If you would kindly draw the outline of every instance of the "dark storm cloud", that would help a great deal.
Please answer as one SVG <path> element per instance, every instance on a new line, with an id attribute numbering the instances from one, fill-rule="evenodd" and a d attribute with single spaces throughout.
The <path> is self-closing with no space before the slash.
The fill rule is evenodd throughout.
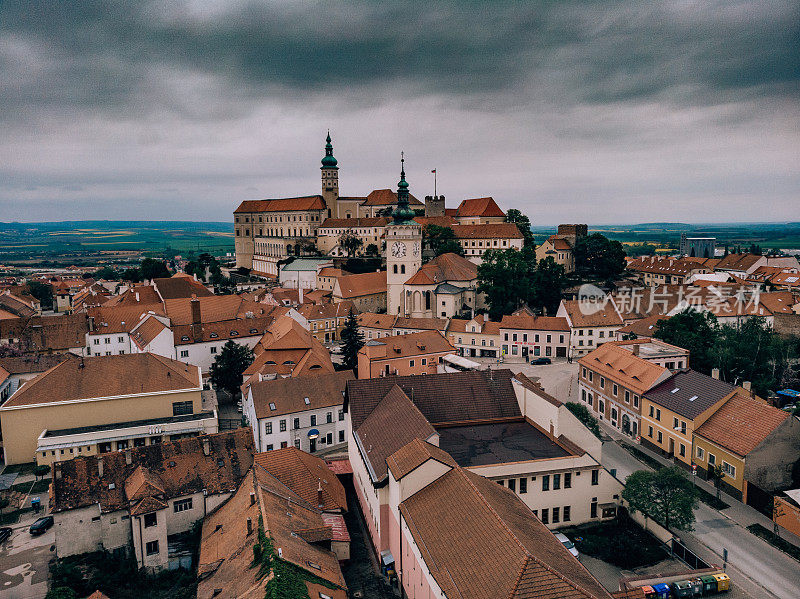
<path id="1" fill-rule="evenodd" d="M 228 218 L 231 204 L 269 183 L 271 194 L 308 192 L 309 168 L 320 148 L 307 146 L 329 125 L 339 126 L 337 151 L 352 157 L 345 176 L 360 186 L 386 186 L 375 171 L 404 144 L 421 163 L 436 162 L 455 194 L 492 193 L 504 205 L 541 210 L 549 222 L 579 216 L 554 212 L 553 197 L 579 210 L 596 197 L 606 204 L 596 217 L 626 219 L 634 203 L 642 218 L 664 219 L 658 212 L 672 182 L 683 209 L 736 195 L 741 206 L 770 194 L 782 215 L 797 197 L 798 166 L 784 156 L 796 141 L 800 69 L 800 8 L 794 0 L 726 2 L 455 1 L 451 2 L 323 1 L 317 2 L 191 1 L 175 2 L 0 0 L 0 128 L 0 153 L 11 157 L 0 165 L 0 220 L 18 218 L 26 206 L 45 206 L 61 197 L 71 219 L 89 204 L 120 218 L 158 198 L 179 218 L 203 205 L 196 218 Z M 467 147 L 478 170 L 461 160 Z"/>

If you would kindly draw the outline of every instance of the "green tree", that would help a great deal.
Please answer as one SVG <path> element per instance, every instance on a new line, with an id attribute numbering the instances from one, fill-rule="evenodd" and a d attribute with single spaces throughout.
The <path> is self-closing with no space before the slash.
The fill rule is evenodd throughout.
<path id="1" fill-rule="evenodd" d="M 72 589 L 68 587 L 57 587 L 49 590 L 46 595 L 44 599 L 78 599 L 77 593 Z"/>
<path id="2" fill-rule="evenodd" d="M 379 249 L 377 245 L 373 243 L 371 243 L 366 246 L 365 250 L 365 254 L 368 256 L 378 256 L 379 254 Z"/>
<path id="3" fill-rule="evenodd" d="M 35 474 L 35 479 L 43 478 L 45 476 L 50 473 L 51 469 L 50 465 L 37 465 L 33 471 L 34 476 Z"/>
<path id="4" fill-rule="evenodd" d="M 535 244 L 533 235 L 531 231 L 531 224 L 529 218 L 520 211 L 516 209 L 509 209 L 506 214 L 506 221 L 512 223 L 516 224 L 524 238 L 524 246 L 535 249 Z"/>
<path id="5" fill-rule="evenodd" d="M 353 257 L 363 245 L 363 240 L 357 236 L 349 232 L 344 232 L 339 238 L 339 244 L 345 251 L 348 257 Z"/>
<path id="6" fill-rule="evenodd" d="M 613 241 L 598 233 L 594 233 L 590 235 L 578 238 L 574 249 L 576 269 L 579 273 L 585 276 L 593 276 L 605 281 L 613 280 L 623 272 L 626 266 L 624 246 L 618 241 Z"/>
<path id="7" fill-rule="evenodd" d="M 225 390 L 234 397 L 238 394 L 243 383 L 243 374 L 253 361 L 253 351 L 249 348 L 229 340 L 224 346 L 213 362 L 210 372 L 210 380 L 215 386 Z"/>
<path id="8" fill-rule="evenodd" d="M 648 470 L 635 471 L 628 477 L 622 495 L 631 512 L 641 512 L 660 523 L 668 529 L 672 527 L 690 531 L 694 520 L 694 510 L 698 502 L 696 490 L 684 470 L 676 466 L 662 468 L 655 472 Z"/>
<path id="9" fill-rule="evenodd" d="M 590 412 L 586 406 L 580 403 L 574 402 L 567 402 L 565 405 L 569 411 L 597 437 L 601 439 L 601 433 L 598 421 Z"/>
<path id="10" fill-rule="evenodd" d="M 433 224 L 428 224 L 423 229 L 423 237 L 425 242 L 433 251 L 435 256 L 439 256 L 445 253 L 454 253 L 463 256 L 464 251 L 460 244 L 456 238 L 453 229 L 449 227 L 445 227 Z"/>
<path id="11" fill-rule="evenodd" d="M 357 367 L 357 358 L 359 350 L 363 347 L 365 342 L 363 333 L 359 329 L 357 317 L 351 309 L 341 333 L 343 364 L 346 369 L 353 370 Z"/>
<path id="12" fill-rule="evenodd" d="M 716 498 L 720 500 L 721 488 L 721 484 L 725 477 L 725 472 L 723 467 L 721 464 L 717 464 L 708 468 L 708 478 L 713 482 L 716 489 Z"/>
<path id="13" fill-rule="evenodd" d="M 531 305 L 545 310 L 548 315 L 555 315 L 561 300 L 562 291 L 567 286 L 567 281 L 564 267 L 556 263 L 552 257 L 548 257 L 539 261 L 536 269 L 532 276 L 533 295 Z"/>
<path id="14" fill-rule="evenodd" d="M 53 289 L 51 285 L 37 281 L 30 281 L 27 285 L 29 292 L 35 299 L 39 301 L 42 309 L 45 310 L 50 310 L 53 306 Z"/>
<path id="15" fill-rule="evenodd" d="M 147 257 L 143 259 L 139 268 L 143 280 L 150 280 L 156 278 L 165 278 L 170 276 L 169 270 L 164 262 Z"/>
<path id="16" fill-rule="evenodd" d="M 102 280 L 113 281 L 118 279 L 120 275 L 116 270 L 108 266 L 104 266 L 93 273 L 92 277 L 97 280 Z"/>
<path id="17" fill-rule="evenodd" d="M 701 312 L 688 308 L 668 319 L 658 320 L 653 336 L 673 345 L 689 350 L 691 367 L 695 370 L 710 375 L 713 360 L 712 351 L 714 347 L 718 333 L 716 317 L 711 312 Z"/>
<path id="18" fill-rule="evenodd" d="M 485 294 L 491 319 L 498 320 L 505 314 L 510 314 L 519 307 L 522 302 L 529 302 L 534 295 L 534 275 L 536 263 L 534 251 L 524 247 L 522 251 L 511 248 L 503 250 L 488 250 L 483 257 L 483 261 L 478 267 L 478 291 Z"/>
<path id="19" fill-rule="evenodd" d="M 0 515 L 10 504 L 10 499 L 6 496 L 0 496 Z"/>

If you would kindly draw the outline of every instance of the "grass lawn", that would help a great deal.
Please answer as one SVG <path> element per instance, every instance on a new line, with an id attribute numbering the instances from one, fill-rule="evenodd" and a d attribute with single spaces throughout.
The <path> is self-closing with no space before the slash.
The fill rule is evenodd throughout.
<path id="1" fill-rule="evenodd" d="M 42 479 L 44 480 L 33 481 L 12 485 L 11 489 L 24 493 L 35 494 L 48 492 L 51 479 Z"/>
<path id="2" fill-rule="evenodd" d="M 31 507 L 24 508 L 10 511 L 4 511 L 0 516 L 0 525 L 5 525 L 16 524 L 21 516 L 31 511 L 32 509 Z"/>
<path id="3" fill-rule="evenodd" d="M 781 538 L 772 531 L 759 524 L 753 524 L 747 527 L 750 532 L 763 539 L 770 544 L 797 560 L 800 561 L 800 548 L 789 542 Z"/>
<path id="4" fill-rule="evenodd" d="M 36 465 L 33 461 L 28 463 L 16 464 L 9 465 L 4 468 L 3 473 L 8 474 L 16 473 L 19 475 L 29 474 L 33 474 L 33 471 Z"/>
<path id="5" fill-rule="evenodd" d="M 630 569 L 652 565 L 668 557 L 669 553 L 660 542 L 625 515 L 621 515 L 613 521 L 587 524 L 559 529 L 573 541 L 580 552 L 612 564 L 623 569 Z"/>

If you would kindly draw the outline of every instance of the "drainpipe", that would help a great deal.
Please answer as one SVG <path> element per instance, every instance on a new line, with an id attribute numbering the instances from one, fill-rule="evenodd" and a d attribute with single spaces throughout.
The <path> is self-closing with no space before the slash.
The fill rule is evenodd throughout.
<path id="1" fill-rule="evenodd" d="M 136 517 L 139 527 L 140 551 L 141 561 L 141 567 L 144 567 L 144 550 L 142 530 L 142 522 L 141 517 Z"/>

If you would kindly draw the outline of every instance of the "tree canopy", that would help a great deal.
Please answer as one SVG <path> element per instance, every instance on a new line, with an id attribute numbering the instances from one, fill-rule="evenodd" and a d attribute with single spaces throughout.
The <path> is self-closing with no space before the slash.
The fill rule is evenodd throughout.
<path id="1" fill-rule="evenodd" d="M 486 294 L 490 317 L 496 319 L 513 312 L 524 303 L 531 307 L 546 310 L 548 314 L 554 314 L 557 309 L 566 280 L 563 266 L 556 264 L 551 257 L 542 260 L 537 263 L 533 247 L 524 247 L 521 251 L 511 248 L 503 250 L 488 250 L 483 257 L 483 261 L 478 267 L 478 291 Z"/>
<path id="2" fill-rule="evenodd" d="M 252 350 L 246 346 L 238 344 L 230 339 L 224 346 L 213 362 L 210 371 L 210 380 L 216 386 L 225 390 L 233 396 L 237 395 L 240 389 L 243 374 L 253 361 L 254 356 Z"/>
<path id="3" fill-rule="evenodd" d="M 697 371 L 710 374 L 712 366 L 712 349 L 714 345 L 718 326 L 716 318 L 711 312 L 701 312 L 688 308 L 670 318 L 657 321 L 653 336 L 673 345 L 689 350 L 691 367 Z"/>
<path id="4" fill-rule="evenodd" d="M 359 237 L 349 232 L 345 232 L 340 235 L 339 240 L 339 244 L 342 249 L 344 249 L 348 257 L 353 257 L 363 245 L 363 240 Z"/>
<path id="5" fill-rule="evenodd" d="M 162 278 L 169 277 L 170 273 L 165 263 L 161 261 L 149 257 L 143 259 L 139 268 L 140 268 L 141 275 L 143 280 L 150 280 L 156 278 Z"/>
<path id="6" fill-rule="evenodd" d="M 39 301 L 42 309 L 47 310 L 52 309 L 53 305 L 53 289 L 51 285 L 37 281 L 31 281 L 26 284 L 30 293 L 35 299 Z"/>
<path id="7" fill-rule="evenodd" d="M 509 209 L 506 214 L 506 221 L 516 224 L 524 238 L 524 247 L 536 248 L 533 235 L 531 231 L 531 224 L 529 218 L 517 209 Z"/>
<path id="8" fill-rule="evenodd" d="M 696 490 L 685 471 L 678 466 L 662 467 L 659 471 L 639 470 L 628 476 L 622 495 L 631 512 L 641 512 L 669 529 L 673 527 L 685 530 L 691 530 L 694 520 L 694 509 L 698 502 Z"/>
<path id="9" fill-rule="evenodd" d="M 625 251 L 620 241 L 612 241 L 598 232 L 587 236 L 579 237 L 576 243 L 574 252 L 576 269 L 581 275 L 592 276 L 605 281 L 609 281 L 619 276 L 626 268 Z"/>
<path id="10" fill-rule="evenodd" d="M 439 256 L 445 253 L 454 253 L 463 256 L 464 251 L 460 244 L 456 238 L 453 229 L 449 227 L 445 227 L 433 224 L 428 224 L 423 229 L 423 237 L 427 244 L 432 250 L 435 257 Z"/>
<path id="11" fill-rule="evenodd" d="M 357 317 L 351 309 L 341 333 L 343 364 L 346 369 L 353 370 L 357 367 L 357 357 L 359 350 L 363 347 L 365 342 L 363 333 L 359 330 Z"/>

